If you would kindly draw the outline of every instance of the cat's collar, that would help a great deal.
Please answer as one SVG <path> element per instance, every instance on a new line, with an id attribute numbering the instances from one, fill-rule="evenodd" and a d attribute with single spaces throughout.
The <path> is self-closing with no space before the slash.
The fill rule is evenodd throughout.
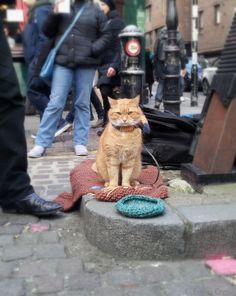
<path id="1" fill-rule="evenodd" d="M 112 127 L 121 132 L 131 132 L 138 128 L 140 127 L 138 125 L 126 126 L 116 126 L 112 124 Z"/>

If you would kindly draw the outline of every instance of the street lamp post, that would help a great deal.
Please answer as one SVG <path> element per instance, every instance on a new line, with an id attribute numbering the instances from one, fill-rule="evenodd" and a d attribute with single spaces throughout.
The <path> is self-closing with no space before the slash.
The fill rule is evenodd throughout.
<path id="1" fill-rule="evenodd" d="M 198 104 L 198 52 L 197 54 L 198 48 L 198 0 L 192 0 L 192 60 L 191 79 L 191 106 L 197 106 Z"/>
<path id="2" fill-rule="evenodd" d="M 163 100 L 164 106 L 164 110 L 171 112 L 177 115 L 180 115 L 180 97 L 179 88 L 180 66 L 180 50 L 177 44 L 177 36 L 178 18 L 176 6 L 176 0 L 167 0 L 167 14 L 166 21 L 168 36 L 168 40 L 167 44 L 165 48 L 165 69 L 164 92 Z"/>

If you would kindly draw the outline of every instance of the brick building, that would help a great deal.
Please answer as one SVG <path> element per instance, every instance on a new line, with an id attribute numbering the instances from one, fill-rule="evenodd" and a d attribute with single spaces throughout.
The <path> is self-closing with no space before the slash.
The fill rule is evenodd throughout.
<path id="1" fill-rule="evenodd" d="M 223 49 L 225 41 L 231 25 L 234 12 L 236 12 L 236 0 L 210 0 L 206 1 L 202 0 L 199 0 L 199 48 L 198 50 L 200 54 L 203 54 L 207 57 L 219 56 L 222 49 Z"/>
<path id="2" fill-rule="evenodd" d="M 159 29 L 163 27 L 166 23 L 167 0 L 145 0 L 146 20 L 146 29 L 145 33 L 146 37 L 146 43 L 148 47 L 153 48 L 154 43 Z M 177 0 L 176 3 L 179 21 L 179 29 L 186 43 L 187 49 L 191 50 L 190 49 L 191 45 L 191 0 Z"/>
<path id="3" fill-rule="evenodd" d="M 219 56 L 221 51 L 223 48 L 225 40 L 231 24 L 233 15 L 236 10 L 236 0 L 199 0 L 199 40 L 198 53 L 208 57 Z M 160 28 L 166 24 L 166 18 L 167 0 L 145 0 L 146 22 L 146 28 L 145 32 L 146 38 L 146 43 L 148 47 L 153 48 L 157 33 Z M 176 3 L 179 21 L 179 30 L 182 34 L 185 41 L 188 54 L 191 54 L 191 12 L 192 0 L 176 0 Z"/>

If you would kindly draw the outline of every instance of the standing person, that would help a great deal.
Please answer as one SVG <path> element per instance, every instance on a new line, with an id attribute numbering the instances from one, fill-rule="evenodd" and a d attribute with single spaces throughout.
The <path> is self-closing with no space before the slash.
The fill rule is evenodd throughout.
<path id="1" fill-rule="evenodd" d="M 23 32 L 23 41 L 25 61 L 28 67 L 27 96 L 30 101 L 35 108 L 39 113 L 41 121 L 44 112 L 48 104 L 51 90 L 51 86 L 50 81 L 45 81 L 39 76 L 42 65 L 54 43 L 54 39 L 46 37 L 43 31 L 43 26 L 45 21 L 48 17 L 52 10 L 51 0 L 24 0 L 24 2 L 29 9 L 28 20 Z M 72 124 L 61 118 L 55 136 L 57 136 L 71 127 L 72 127 Z M 35 134 L 31 136 L 35 139 Z"/>
<path id="2" fill-rule="evenodd" d="M 165 53 L 164 49 L 166 44 L 168 40 L 167 27 L 163 27 L 160 31 L 157 38 L 154 50 L 154 69 L 155 77 L 158 82 L 158 85 L 155 97 L 155 108 L 159 109 L 161 103 L 163 99 L 164 86 L 165 70 Z M 184 83 L 184 77 L 186 73 L 186 66 L 187 60 L 185 46 L 184 42 L 180 33 L 181 32 L 177 32 L 177 43 L 180 49 L 180 68 L 179 91 L 179 95 L 181 96 L 183 95 Z"/>
<path id="3" fill-rule="evenodd" d="M 107 121 L 107 114 L 110 107 L 108 97 L 114 98 L 113 91 L 114 88 L 120 85 L 120 79 L 118 73 L 120 66 L 120 40 L 118 35 L 125 26 L 124 22 L 120 16 L 119 18 L 116 8 L 115 2 L 112 0 L 102 0 L 100 2 L 101 8 L 107 16 L 112 35 L 109 45 L 102 55 L 102 61 L 101 65 L 98 70 L 99 72 L 98 86 L 100 89 L 103 100 L 104 112 L 104 125 Z"/>
<path id="4" fill-rule="evenodd" d="M 14 69 L 9 47 L 4 34 L 2 20 L 0 15 L 0 102 L 0 172 L 0 205 L 5 212 L 16 212 L 40 216 L 54 214 L 60 210 L 63 210 L 61 206 L 53 202 L 48 202 L 39 197 L 34 191 L 34 189 L 31 185 L 29 176 L 27 173 L 27 165 L 26 144 L 24 126 L 24 101 L 20 93 L 19 87 Z"/>
<path id="5" fill-rule="evenodd" d="M 75 109 L 74 130 L 74 147 L 76 155 L 88 155 L 87 146 L 90 121 L 90 98 L 93 81 L 96 69 L 100 62 L 99 56 L 104 50 L 109 43 L 111 34 L 107 23 L 107 19 L 100 9 L 95 5 L 83 0 L 76 0 L 71 7 L 71 13 L 67 14 L 60 14 L 54 13 L 49 16 L 44 26 L 44 33 L 50 38 L 55 37 L 57 43 L 62 35 L 72 22 L 80 9 L 85 5 L 85 9 L 57 52 L 53 74 L 50 100 L 42 118 L 36 140 L 36 144 L 33 149 L 29 152 L 28 156 L 35 158 L 42 156 L 46 148 L 51 146 L 56 128 L 59 121 L 65 105 L 67 96 L 72 84 L 73 76 L 75 80 L 75 92 L 74 105 Z"/>
<path id="6" fill-rule="evenodd" d="M 149 92 L 149 96 L 152 97 L 152 86 L 154 82 L 153 67 L 152 53 L 151 52 L 149 48 L 147 48 L 145 52 L 145 74 L 146 83 L 148 87 Z"/>
<path id="7" fill-rule="evenodd" d="M 46 82 L 40 78 L 37 72 L 37 66 L 42 50 L 45 50 L 45 47 L 51 46 L 52 42 L 45 36 L 42 30 L 43 25 L 50 13 L 52 8 L 50 0 L 23 0 L 26 5 L 29 9 L 28 17 L 28 21 L 24 29 L 23 34 L 23 42 L 25 62 L 28 67 L 27 92 L 27 96 L 30 101 L 39 113 L 41 119 L 43 114 L 43 113 L 46 108 L 49 101 L 50 89 L 50 84 Z"/>

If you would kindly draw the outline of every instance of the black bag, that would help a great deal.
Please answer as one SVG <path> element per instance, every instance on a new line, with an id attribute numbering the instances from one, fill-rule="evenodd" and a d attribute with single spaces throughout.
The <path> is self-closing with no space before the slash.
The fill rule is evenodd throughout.
<path id="1" fill-rule="evenodd" d="M 151 152 L 161 166 L 172 166 L 179 167 L 181 163 L 186 163 L 191 162 L 193 157 L 189 153 L 190 146 L 192 142 L 195 132 L 198 120 L 199 119 L 186 118 L 182 118 L 170 113 L 165 112 L 161 112 L 153 109 L 147 108 L 143 108 L 143 111 L 149 123 L 151 130 L 150 136 L 144 138 L 144 144 L 146 148 Z M 142 155 L 143 163 L 156 164 L 145 148 L 143 148 Z"/>

